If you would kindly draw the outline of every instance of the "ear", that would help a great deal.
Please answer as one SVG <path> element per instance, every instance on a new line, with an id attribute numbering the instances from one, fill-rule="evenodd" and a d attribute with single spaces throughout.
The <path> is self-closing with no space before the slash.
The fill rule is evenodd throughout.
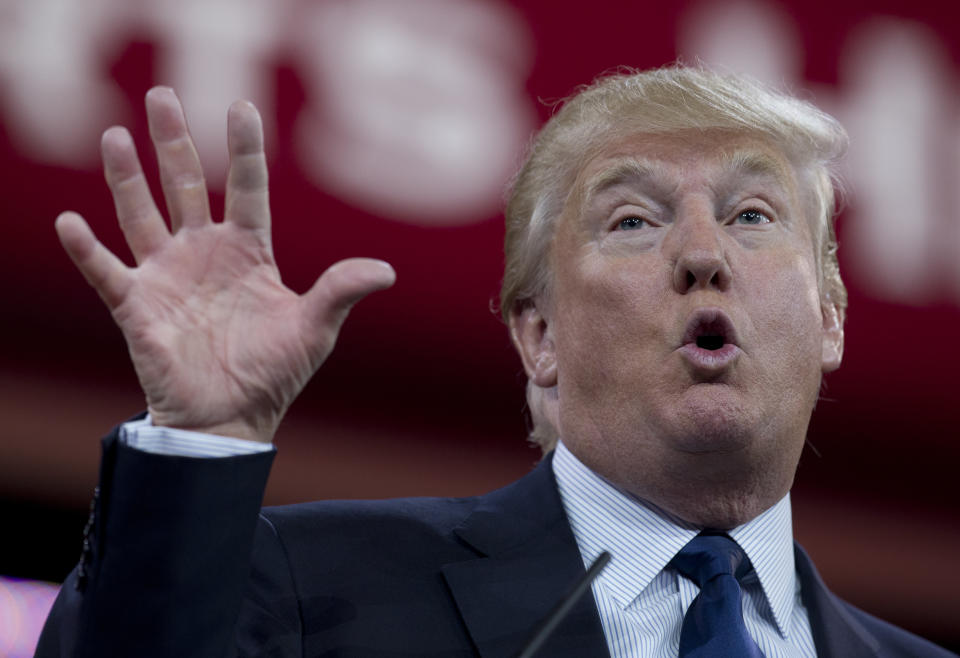
<path id="1" fill-rule="evenodd" d="M 822 356 L 821 369 L 823 373 L 831 372 L 839 368 L 842 360 L 844 345 L 844 312 L 832 302 L 826 300 L 821 303 L 822 317 Z"/>
<path id="2" fill-rule="evenodd" d="M 549 388 L 557 384 L 556 350 L 551 330 L 546 317 L 535 302 L 529 302 L 524 305 L 515 307 L 510 313 L 509 324 L 511 339 L 521 358 L 529 380 L 538 387 Z"/>

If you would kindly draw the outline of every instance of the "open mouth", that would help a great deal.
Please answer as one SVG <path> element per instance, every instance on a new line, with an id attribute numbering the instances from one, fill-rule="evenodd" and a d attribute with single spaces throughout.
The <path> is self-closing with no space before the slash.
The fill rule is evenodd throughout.
<path id="1" fill-rule="evenodd" d="M 715 351 L 723 349 L 728 344 L 736 344 L 736 336 L 732 323 L 726 314 L 719 309 L 703 309 L 696 312 L 687 325 L 682 344 L 692 344 L 701 349 L 709 351 Z"/>
<path id="2" fill-rule="evenodd" d="M 696 337 L 696 343 L 697 347 L 709 350 L 717 350 L 723 347 L 725 340 L 722 335 L 712 334 L 706 334 Z"/>
<path id="3" fill-rule="evenodd" d="M 713 381 L 722 376 L 737 360 L 741 353 L 735 328 L 727 314 L 718 308 L 702 308 L 694 312 L 688 321 L 679 351 L 682 356 L 692 368 L 695 378 Z"/>

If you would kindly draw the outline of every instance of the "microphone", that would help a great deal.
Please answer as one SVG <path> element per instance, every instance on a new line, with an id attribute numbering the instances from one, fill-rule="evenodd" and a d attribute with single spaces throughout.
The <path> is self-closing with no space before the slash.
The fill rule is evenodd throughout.
<path id="1" fill-rule="evenodd" d="M 554 608 L 535 630 L 523 649 L 517 654 L 515 658 L 532 658 L 578 601 L 589 588 L 592 582 L 610 561 L 610 554 L 604 550 L 595 560 L 571 590 Z"/>

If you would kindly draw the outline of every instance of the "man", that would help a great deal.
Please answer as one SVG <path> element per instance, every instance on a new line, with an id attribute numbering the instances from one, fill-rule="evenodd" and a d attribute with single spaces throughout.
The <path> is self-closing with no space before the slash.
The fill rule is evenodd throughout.
<path id="1" fill-rule="evenodd" d="M 41 640 L 38 655 L 508 656 L 517 653 L 530 632 L 598 554 L 609 550 L 613 561 L 541 650 L 544 656 L 764 655 L 769 656 L 945 656 L 950 654 L 848 606 L 827 591 L 804 553 L 793 545 L 788 494 L 823 374 L 841 364 L 845 294 L 835 260 L 833 170 L 847 139 L 837 122 L 807 104 L 742 80 L 691 68 L 675 67 L 601 79 L 570 100 L 542 130 L 514 183 L 508 209 L 502 310 L 530 381 L 531 405 L 547 455 L 536 471 L 504 489 L 478 498 L 307 504 L 257 513 L 272 454 L 269 442 L 288 405 L 330 351 L 347 310 L 364 295 L 392 284 L 393 270 L 382 262 L 354 258 L 332 266 L 303 297 L 282 287 L 272 257 L 260 120 L 250 104 L 235 103 L 227 117 L 231 161 L 224 222 L 211 223 L 202 174 L 178 103 L 170 89 L 152 89 L 146 100 L 170 221 L 168 230 L 150 196 L 128 133 L 115 127 L 103 134 L 103 158 L 119 221 L 138 265 L 129 269 L 99 244 L 78 214 L 66 213 L 56 220 L 60 241 L 122 328 L 148 402 L 148 417 L 126 424 L 106 439 L 100 489 L 81 563 L 65 585 Z M 701 578 L 688 546 L 720 547 L 724 573 Z M 737 649 L 703 650 L 732 629 Z"/>

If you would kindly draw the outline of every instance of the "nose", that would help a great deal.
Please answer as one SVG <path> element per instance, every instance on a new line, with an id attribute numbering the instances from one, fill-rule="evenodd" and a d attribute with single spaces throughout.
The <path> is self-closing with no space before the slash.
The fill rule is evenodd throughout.
<path id="1" fill-rule="evenodd" d="M 724 292 L 730 286 L 732 275 L 723 244 L 723 229 L 710 213 L 697 213 L 698 216 L 676 222 L 672 229 L 676 234 L 674 261 L 673 282 L 675 289 L 682 294 L 701 289 L 711 289 Z"/>

